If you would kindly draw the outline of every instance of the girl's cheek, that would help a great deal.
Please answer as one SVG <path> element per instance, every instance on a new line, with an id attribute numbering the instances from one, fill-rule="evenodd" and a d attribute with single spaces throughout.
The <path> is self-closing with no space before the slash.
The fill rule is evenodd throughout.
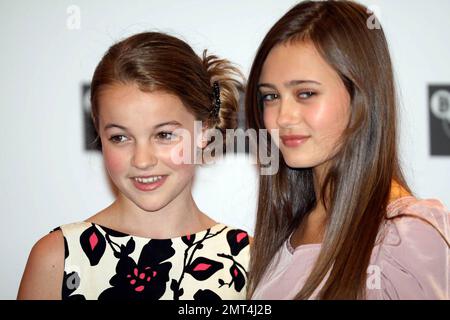
<path id="1" fill-rule="evenodd" d="M 185 163 L 181 161 L 174 162 L 170 155 L 164 154 L 165 155 L 160 154 L 159 161 L 163 163 L 165 167 L 169 169 L 172 173 L 176 173 L 179 183 L 182 183 L 182 181 L 187 181 L 193 178 L 195 171 L 196 165 L 189 163 Z M 183 156 L 183 150 L 178 150 L 180 157 L 179 159 L 183 159 L 182 154 Z"/>
<path id="2" fill-rule="evenodd" d="M 327 102 L 323 104 L 317 105 L 304 111 L 304 120 L 308 125 L 316 134 L 320 134 L 324 133 L 325 134 L 331 131 L 335 131 L 337 125 L 337 121 L 339 120 L 336 116 L 336 110 L 331 106 L 327 106 Z"/>
<path id="3" fill-rule="evenodd" d="M 266 108 L 264 111 L 263 115 L 263 119 L 265 127 L 265 128 L 270 129 L 276 128 L 277 127 L 277 123 L 276 123 L 278 115 L 278 113 L 276 110 L 270 109 L 270 110 Z"/>
<path id="4" fill-rule="evenodd" d="M 334 153 L 335 148 L 339 143 L 346 126 L 346 116 L 341 107 L 341 106 L 329 102 L 315 108 L 311 108 L 309 112 L 305 112 L 304 119 L 314 136 L 314 140 L 320 147 L 325 154 L 329 154 Z"/>
<path id="5" fill-rule="evenodd" d="M 125 157 L 121 153 L 112 151 L 107 149 L 108 150 L 103 150 L 104 153 L 104 157 L 105 165 L 107 169 L 111 174 L 115 173 L 119 173 L 123 172 L 127 170 L 127 166 Z"/>
<path id="6" fill-rule="evenodd" d="M 169 168 L 173 171 L 177 171 L 181 174 L 185 173 L 189 176 L 195 169 L 194 158 L 194 151 L 188 152 L 186 148 L 193 147 L 188 145 L 184 145 L 180 142 L 179 144 L 168 146 L 162 146 L 155 151 L 155 155 L 159 161 L 157 162 L 162 162 L 165 166 Z M 191 143 L 195 143 L 192 140 Z"/>

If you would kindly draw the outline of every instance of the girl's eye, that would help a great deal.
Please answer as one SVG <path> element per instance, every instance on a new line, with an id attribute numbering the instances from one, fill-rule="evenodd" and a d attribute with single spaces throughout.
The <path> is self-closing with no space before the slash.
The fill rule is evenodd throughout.
<path id="1" fill-rule="evenodd" d="M 126 141 L 127 139 L 127 137 L 123 135 L 116 135 L 109 138 L 111 139 L 108 139 L 114 143 L 118 144 Z"/>
<path id="2" fill-rule="evenodd" d="M 279 98 L 279 95 L 277 94 L 271 93 L 269 94 L 261 94 L 262 97 L 262 101 L 265 103 L 271 102 Z"/>
<path id="3" fill-rule="evenodd" d="M 157 134 L 157 138 L 161 140 L 168 141 L 176 140 L 177 136 L 171 132 L 160 132 Z"/>
<path id="4" fill-rule="evenodd" d="M 316 93 L 312 91 L 303 91 L 305 92 L 300 92 L 298 95 L 299 98 L 302 99 L 308 99 L 315 95 Z"/>

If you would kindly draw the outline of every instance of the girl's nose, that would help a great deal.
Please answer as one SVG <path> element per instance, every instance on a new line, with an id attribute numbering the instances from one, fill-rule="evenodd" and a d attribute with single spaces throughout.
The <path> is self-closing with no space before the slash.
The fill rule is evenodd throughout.
<path id="1" fill-rule="evenodd" d="M 285 101 L 283 102 L 282 102 L 280 107 L 279 112 L 277 119 L 277 123 L 280 129 L 281 128 L 289 128 L 294 126 L 300 123 L 301 121 L 301 113 L 300 106 L 295 105 L 295 103 L 290 101 Z"/>
<path id="2" fill-rule="evenodd" d="M 140 169 L 147 169 L 147 168 L 155 166 L 157 163 L 157 158 L 154 153 L 151 146 L 147 145 L 137 145 L 135 149 L 133 157 L 131 161 L 133 166 Z"/>

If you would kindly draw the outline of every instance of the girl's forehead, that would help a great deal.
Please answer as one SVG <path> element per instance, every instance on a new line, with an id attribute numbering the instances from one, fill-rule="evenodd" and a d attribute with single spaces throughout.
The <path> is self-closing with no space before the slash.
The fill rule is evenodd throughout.
<path id="1" fill-rule="evenodd" d="M 131 122 L 137 124 L 141 123 L 150 124 L 174 119 L 180 122 L 187 121 L 191 121 L 192 116 L 177 96 L 163 91 L 144 92 L 134 85 L 127 85 L 119 84 L 104 88 L 99 97 L 99 113 L 101 122 L 112 121 L 116 121 Z"/>
<path id="2" fill-rule="evenodd" d="M 272 48 L 264 63 L 261 71 L 260 82 L 275 82 L 282 83 L 294 80 L 313 80 L 323 82 L 329 79 L 336 78 L 337 74 L 334 70 L 323 58 L 319 53 L 313 44 L 306 42 L 292 43 L 280 44 Z"/>

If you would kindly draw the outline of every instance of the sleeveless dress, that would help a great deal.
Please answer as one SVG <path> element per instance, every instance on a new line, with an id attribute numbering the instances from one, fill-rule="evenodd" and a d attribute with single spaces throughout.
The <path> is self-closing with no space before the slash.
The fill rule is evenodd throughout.
<path id="1" fill-rule="evenodd" d="M 441 202 L 435 199 L 422 200 L 411 196 L 406 196 L 390 203 L 387 209 L 387 219 L 381 227 L 374 247 L 372 252 L 369 266 L 367 270 L 366 299 L 371 300 L 381 300 L 450 299 L 450 213 Z M 314 267 L 315 262 L 320 252 L 321 244 L 307 244 L 292 248 L 289 237 L 278 251 L 252 296 L 252 299 L 286 300 L 293 299 L 303 286 Z M 314 292 L 311 299 L 316 299 L 325 281 Z"/>
<path id="2" fill-rule="evenodd" d="M 168 239 L 151 239 L 125 234 L 91 222 L 79 222 L 61 226 L 55 229 L 63 232 L 65 250 L 64 273 L 62 288 L 62 299 L 100 299 L 144 299 L 155 300 L 160 299 L 179 300 L 183 299 L 202 300 L 245 299 L 246 293 L 247 270 L 249 259 L 249 238 L 247 232 L 218 223 L 211 228 L 191 235 Z"/>

